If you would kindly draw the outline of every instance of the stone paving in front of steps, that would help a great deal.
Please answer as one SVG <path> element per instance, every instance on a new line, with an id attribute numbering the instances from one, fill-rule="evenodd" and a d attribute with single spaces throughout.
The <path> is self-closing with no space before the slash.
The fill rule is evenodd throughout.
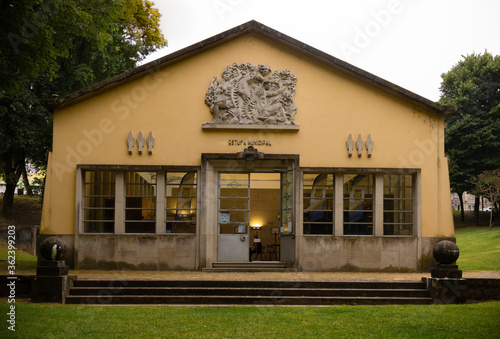
<path id="1" fill-rule="evenodd" d="M 78 279 L 107 280 L 208 280 L 221 281 L 225 280 L 254 281 L 373 281 L 380 282 L 411 281 L 421 281 L 421 277 L 430 277 L 430 273 L 426 272 L 416 273 L 376 273 L 354 272 L 232 272 L 166 271 L 109 271 L 87 270 L 70 270 L 69 275 L 76 275 Z M 478 278 L 500 279 L 500 271 L 478 271 L 476 272 L 463 272 L 463 278 L 469 279 Z"/>

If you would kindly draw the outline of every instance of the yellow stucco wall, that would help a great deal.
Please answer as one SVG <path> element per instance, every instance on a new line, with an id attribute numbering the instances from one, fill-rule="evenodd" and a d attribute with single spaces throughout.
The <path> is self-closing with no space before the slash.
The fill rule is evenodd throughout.
<path id="1" fill-rule="evenodd" d="M 230 146 L 227 140 L 252 139 L 263 139 L 271 141 L 272 146 L 257 146 L 260 152 L 276 154 L 300 154 L 300 167 L 397 168 L 420 168 L 422 175 L 422 237 L 454 236 L 449 195 L 448 172 L 443 143 L 444 123 L 443 117 L 425 111 L 403 100 L 364 83 L 295 51 L 255 34 L 249 34 L 179 62 L 164 69 L 54 113 L 54 133 L 53 152 L 50 158 L 41 230 L 45 234 L 74 234 L 76 164 L 159 165 L 201 165 L 201 153 L 233 153 L 242 151 L 246 146 Z M 298 80 L 294 101 L 298 108 L 294 123 L 300 126 L 299 132 L 244 131 L 202 130 L 201 126 L 213 118 L 203 100 L 211 79 L 216 75 L 220 80 L 223 69 L 235 62 L 269 65 L 272 70 L 288 69 L 297 76 Z M 365 150 L 362 157 L 347 157 L 346 141 L 350 132 L 355 140 L 360 133 L 365 142 L 370 133 L 374 143 L 373 156 L 368 158 Z M 140 130 L 146 138 L 151 130 L 156 140 L 152 156 L 145 151 L 139 155 L 135 144 L 132 156 L 127 151 L 126 140 L 130 130 L 136 138 Z"/>

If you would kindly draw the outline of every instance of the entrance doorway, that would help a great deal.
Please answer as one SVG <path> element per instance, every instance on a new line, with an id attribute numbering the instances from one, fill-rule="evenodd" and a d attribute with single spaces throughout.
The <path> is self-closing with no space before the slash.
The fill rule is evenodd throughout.
<path id="1" fill-rule="evenodd" d="M 293 187 L 293 180 L 290 180 L 290 173 L 272 172 L 228 173 L 219 171 L 218 180 L 219 184 L 218 201 L 218 240 L 217 253 L 219 262 L 280 261 L 281 239 L 281 233 L 289 233 L 288 222 L 293 212 L 293 193 L 287 186 Z M 286 220 L 287 229 L 282 226 L 282 220 Z"/>

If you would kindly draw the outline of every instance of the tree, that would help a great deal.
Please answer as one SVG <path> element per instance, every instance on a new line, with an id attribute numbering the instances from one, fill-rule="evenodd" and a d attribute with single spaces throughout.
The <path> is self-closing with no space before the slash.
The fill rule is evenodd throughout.
<path id="1" fill-rule="evenodd" d="M 486 197 L 490 201 L 493 206 L 500 198 L 500 170 L 493 171 L 485 171 L 480 174 L 469 182 L 475 186 L 472 193 Z M 490 214 L 489 228 L 492 229 L 493 214 L 494 210 L 492 207 Z"/>
<path id="2" fill-rule="evenodd" d="M 462 195 L 466 191 L 471 191 L 474 187 L 470 180 L 486 170 L 495 170 L 500 168 L 500 56 L 493 56 L 485 50 L 484 54 L 472 54 L 465 57 L 455 65 L 449 72 L 442 74 L 441 93 L 440 103 L 457 106 L 457 111 L 446 119 L 447 126 L 445 130 L 445 148 L 450 161 L 449 168 L 451 189 L 459 195 L 461 204 L 462 220 L 464 219 Z M 479 199 L 476 198 L 476 225 L 478 222 Z"/>
<path id="3" fill-rule="evenodd" d="M 2 215 L 11 215 L 15 187 L 25 167 L 26 158 L 38 165 L 45 165 L 47 152 L 51 147 L 52 115 L 41 105 L 41 100 L 49 98 L 54 94 L 65 95 L 132 68 L 149 53 L 167 44 L 159 29 L 160 15 L 151 2 L 144 0 L 116 0 L 112 1 L 92 0 L 8 0 L 0 3 L 0 122 L 0 139 L 3 143 L 0 149 L 0 170 L 7 184 L 3 202 Z"/>

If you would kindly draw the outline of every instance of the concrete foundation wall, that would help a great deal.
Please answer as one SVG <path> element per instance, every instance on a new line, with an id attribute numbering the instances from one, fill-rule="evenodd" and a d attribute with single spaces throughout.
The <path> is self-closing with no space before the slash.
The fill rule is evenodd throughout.
<path id="1" fill-rule="evenodd" d="M 36 239 L 39 227 L 40 226 L 19 226 L 15 225 L 15 240 L 16 248 L 22 249 L 24 251 L 32 255 L 36 255 Z M 0 226 L 0 238 L 8 241 L 8 235 L 12 235 L 8 231 L 8 226 Z"/>
<path id="2" fill-rule="evenodd" d="M 428 272 L 437 265 L 432 254 L 434 245 L 441 240 L 455 241 L 455 238 L 377 237 L 354 237 L 310 236 L 300 236 L 298 252 L 292 265 L 302 271 L 327 271 L 404 272 Z M 197 260 L 196 235 L 119 235 L 87 234 L 76 237 L 72 235 L 55 235 L 66 242 L 68 249 L 65 260 L 70 269 L 135 270 L 184 270 L 195 271 L 205 267 L 203 260 Z M 49 235 L 41 235 L 38 240 L 40 244 Z M 38 261 L 45 261 L 40 255 Z"/>
<path id="3" fill-rule="evenodd" d="M 432 254 L 433 244 L 445 238 L 422 238 L 419 245 L 419 239 L 415 237 L 345 237 L 323 236 L 304 236 L 301 242 L 298 269 L 304 271 L 376 271 L 399 272 L 429 271 L 435 264 Z"/>
<path id="4" fill-rule="evenodd" d="M 196 235 L 100 235 L 80 235 L 76 241 L 78 246 L 75 251 L 74 269 L 97 269 L 114 270 L 118 269 L 137 270 L 197 270 L 195 245 L 196 239 Z"/>

